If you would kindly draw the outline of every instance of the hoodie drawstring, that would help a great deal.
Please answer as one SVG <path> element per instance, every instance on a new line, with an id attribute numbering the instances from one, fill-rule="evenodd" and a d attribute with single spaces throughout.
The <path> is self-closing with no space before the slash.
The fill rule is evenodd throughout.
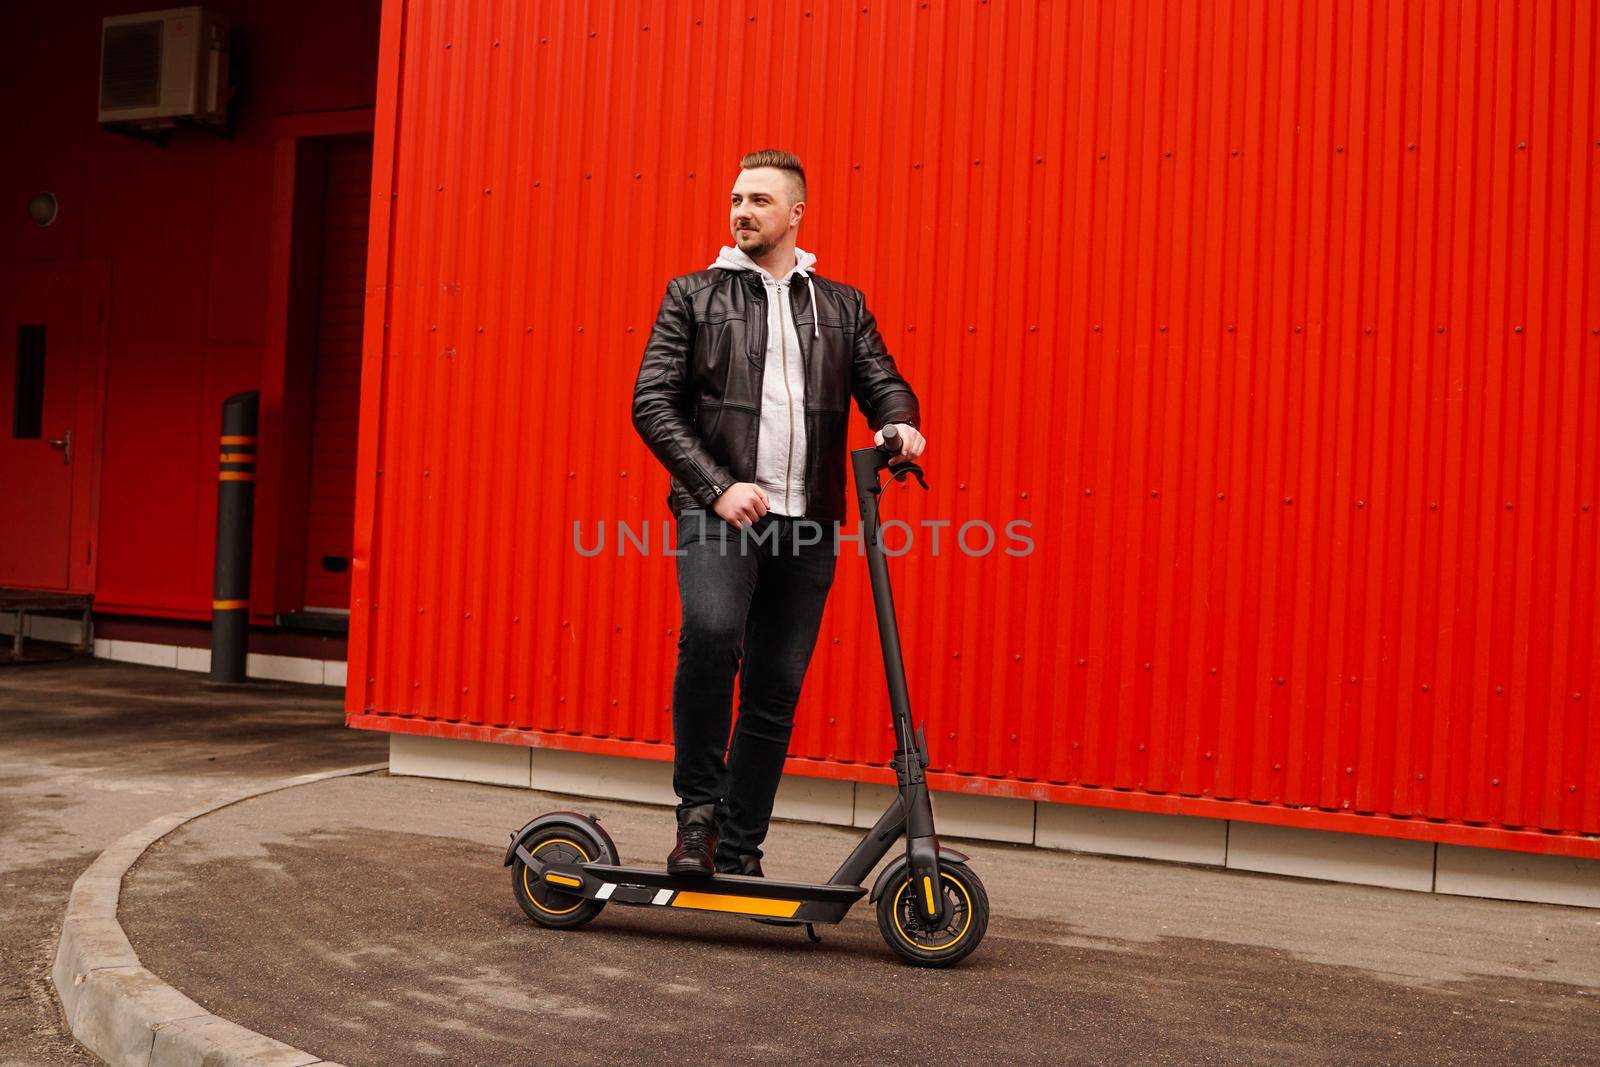
<path id="1" fill-rule="evenodd" d="M 815 295 L 814 285 L 810 273 L 806 271 L 805 275 L 811 299 L 814 324 L 814 339 L 820 338 L 819 311 Z"/>

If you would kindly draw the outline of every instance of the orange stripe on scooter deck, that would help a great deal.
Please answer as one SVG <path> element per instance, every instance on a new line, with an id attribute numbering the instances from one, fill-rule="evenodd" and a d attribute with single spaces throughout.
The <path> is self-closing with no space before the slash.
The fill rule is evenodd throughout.
<path id="1" fill-rule="evenodd" d="M 791 917 L 799 910 L 800 902 L 742 896 L 683 891 L 676 895 L 669 906 L 698 910 L 729 912 L 785 918 Z"/>

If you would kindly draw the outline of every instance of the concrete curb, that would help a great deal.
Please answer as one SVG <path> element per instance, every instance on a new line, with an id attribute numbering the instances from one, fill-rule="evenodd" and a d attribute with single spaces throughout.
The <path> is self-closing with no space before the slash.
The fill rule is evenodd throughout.
<path id="1" fill-rule="evenodd" d="M 387 769 L 385 762 L 282 779 L 187 812 L 162 816 L 119 839 L 104 851 L 73 884 L 52 971 L 52 981 L 73 1037 L 113 1067 L 231 1067 L 235 1065 L 340 1066 L 217 1017 L 143 967 L 116 918 L 123 875 L 151 845 L 191 820 L 248 799 L 324 780 Z"/>

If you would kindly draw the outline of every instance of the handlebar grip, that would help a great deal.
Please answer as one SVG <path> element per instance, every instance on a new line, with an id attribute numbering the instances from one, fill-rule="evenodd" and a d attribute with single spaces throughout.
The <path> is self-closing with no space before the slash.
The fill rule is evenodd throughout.
<path id="1" fill-rule="evenodd" d="M 883 429 L 883 440 L 877 447 L 879 451 L 892 455 L 897 454 L 901 451 L 900 437 L 897 428 L 891 424 Z"/>

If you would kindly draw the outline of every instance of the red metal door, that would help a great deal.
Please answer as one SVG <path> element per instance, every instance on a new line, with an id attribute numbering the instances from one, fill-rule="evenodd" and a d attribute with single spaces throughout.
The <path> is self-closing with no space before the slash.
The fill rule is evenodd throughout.
<path id="1" fill-rule="evenodd" d="M 312 411 L 311 466 L 306 505 L 306 564 L 305 607 L 314 610 L 350 610 L 350 547 L 355 527 L 356 413 L 361 403 L 361 320 L 367 264 L 367 210 L 371 202 L 372 137 L 357 137 L 330 142 L 327 151 L 327 177 L 322 200 L 322 278 L 318 289 L 316 393 Z"/>
<path id="2" fill-rule="evenodd" d="M 85 336 L 83 275 L 74 271 L 7 267 L 0 285 L 0 584 L 45 589 L 68 589 L 73 495 L 73 464 L 82 461 L 83 436 L 75 424 L 80 383 L 80 362 Z"/>

